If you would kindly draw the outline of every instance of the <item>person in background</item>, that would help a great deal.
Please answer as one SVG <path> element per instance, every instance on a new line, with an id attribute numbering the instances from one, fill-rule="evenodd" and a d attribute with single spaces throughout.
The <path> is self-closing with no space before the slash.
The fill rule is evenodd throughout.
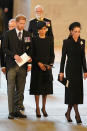
<path id="1" fill-rule="evenodd" d="M 9 30 L 14 30 L 12 29 L 16 28 L 16 20 L 14 19 L 10 19 L 8 25 Z"/>
<path id="2" fill-rule="evenodd" d="M 32 43 L 32 64 L 31 77 L 30 90 L 30 94 L 35 96 L 36 108 L 36 115 L 37 117 L 41 117 L 39 105 L 39 98 L 41 94 L 42 96 L 42 108 L 41 110 L 44 116 L 45 117 L 49 116 L 48 115 L 46 111 L 46 103 L 47 95 L 49 94 L 53 94 L 53 79 L 51 66 L 53 65 L 54 61 L 54 44 L 52 40 L 50 39 L 52 38 L 46 37 L 47 27 L 45 22 L 44 21 L 40 21 L 37 26 L 39 37 L 35 38 L 33 38 Z"/>
<path id="3" fill-rule="evenodd" d="M 42 6 L 40 5 L 36 5 L 35 8 L 35 17 L 37 18 L 32 19 L 29 23 L 28 31 L 30 32 L 32 37 L 36 37 L 39 36 L 38 32 L 37 23 L 40 21 L 44 21 L 45 22 L 48 29 L 47 33 L 46 31 L 46 36 L 49 37 L 51 37 L 53 40 L 53 33 L 52 29 L 51 20 L 50 20 L 46 18 L 45 18 L 43 14 L 44 14 L 44 10 Z"/>
<path id="4" fill-rule="evenodd" d="M 65 104 L 69 105 L 68 106 L 68 107 L 67 111 L 65 115 L 67 119 L 68 122 L 72 122 L 72 120 L 70 114 L 73 107 L 75 112 L 75 117 L 76 121 L 78 124 L 82 123 L 80 115 L 78 108 L 78 104 L 83 104 L 83 76 L 85 80 L 87 76 L 86 60 L 85 55 L 85 40 L 80 38 L 80 36 L 81 26 L 79 22 L 75 22 L 70 25 L 69 30 L 71 30 L 71 34 L 70 38 L 66 39 L 63 41 L 62 54 L 60 66 L 60 81 L 62 81 L 64 77 L 64 70 L 66 57 L 67 55 L 66 69 L 65 71 L 67 80 L 69 81 L 68 88 L 66 86 L 65 91 Z"/>
<path id="5" fill-rule="evenodd" d="M 8 22 L 11 18 L 12 20 L 13 14 L 13 8 L 14 0 L 0 0 L 0 8 L 2 9 L 3 13 L 2 12 L 3 18 L 3 28 L 4 28 L 3 32 L 6 32 L 8 29 Z"/>

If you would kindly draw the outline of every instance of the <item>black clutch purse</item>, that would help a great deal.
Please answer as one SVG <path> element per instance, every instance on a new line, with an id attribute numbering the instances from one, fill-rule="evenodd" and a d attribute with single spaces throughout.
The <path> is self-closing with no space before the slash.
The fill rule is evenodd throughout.
<path id="1" fill-rule="evenodd" d="M 69 80 L 67 78 L 63 78 L 62 82 L 61 80 L 60 82 L 60 75 L 58 75 L 58 81 L 64 85 L 64 86 L 68 88 L 69 86 Z"/>

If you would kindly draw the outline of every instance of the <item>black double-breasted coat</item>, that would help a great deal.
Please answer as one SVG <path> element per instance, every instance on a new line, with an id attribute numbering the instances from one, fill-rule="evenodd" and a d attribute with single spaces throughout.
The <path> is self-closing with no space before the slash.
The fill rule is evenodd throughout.
<path id="1" fill-rule="evenodd" d="M 62 54 L 60 68 L 60 72 L 64 73 L 64 69 L 66 57 L 67 55 L 66 67 L 65 71 L 66 75 L 66 77 L 69 81 L 69 87 L 67 88 L 65 88 L 65 104 L 72 104 L 70 105 L 77 104 L 83 104 L 83 72 L 87 72 L 86 65 L 85 50 L 85 40 L 84 40 L 80 38 L 79 38 L 77 42 L 75 42 L 73 38 L 69 38 L 71 39 L 67 39 L 63 41 Z"/>

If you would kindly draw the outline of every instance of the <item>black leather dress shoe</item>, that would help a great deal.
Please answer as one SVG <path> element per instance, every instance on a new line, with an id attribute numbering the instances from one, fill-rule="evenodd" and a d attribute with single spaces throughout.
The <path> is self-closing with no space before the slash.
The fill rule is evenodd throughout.
<path id="1" fill-rule="evenodd" d="M 14 113 L 9 113 L 8 118 L 9 119 L 14 119 L 15 117 Z"/>
<path id="2" fill-rule="evenodd" d="M 19 111 L 17 112 L 15 112 L 15 117 L 20 118 L 27 118 L 27 116 L 23 114 Z"/>

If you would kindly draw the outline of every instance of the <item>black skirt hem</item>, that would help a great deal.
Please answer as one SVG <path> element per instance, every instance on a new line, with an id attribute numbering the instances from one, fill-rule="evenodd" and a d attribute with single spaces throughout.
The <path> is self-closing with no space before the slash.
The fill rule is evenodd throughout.
<path id="1" fill-rule="evenodd" d="M 84 104 L 82 103 L 65 103 L 64 104 L 69 105 L 80 104 Z"/>
<path id="2" fill-rule="evenodd" d="M 30 95 L 52 95 L 54 93 L 42 93 L 44 94 L 40 93 L 30 93 Z"/>

